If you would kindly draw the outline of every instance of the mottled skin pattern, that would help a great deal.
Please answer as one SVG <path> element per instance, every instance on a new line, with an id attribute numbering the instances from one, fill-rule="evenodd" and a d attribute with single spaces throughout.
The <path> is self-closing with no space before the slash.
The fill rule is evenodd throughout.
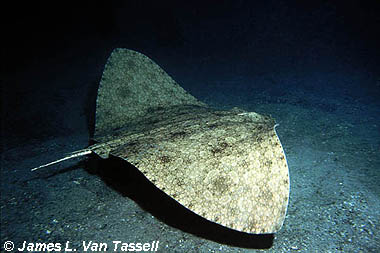
<path id="1" fill-rule="evenodd" d="M 110 129 L 122 128 L 131 123 L 139 121 L 147 115 L 158 108 L 162 108 L 170 106 L 189 104 L 194 105 L 207 106 L 189 94 L 181 87 L 163 70 L 149 58 L 135 51 L 123 49 L 115 49 L 108 60 L 103 73 L 98 92 L 96 114 L 96 135 L 99 136 L 109 134 Z"/>
<path id="2" fill-rule="evenodd" d="M 282 226 L 285 217 L 289 195 L 289 179 L 287 161 L 280 142 L 275 131 L 275 123 L 272 118 L 252 112 L 246 112 L 237 108 L 227 111 L 215 110 L 200 102 L 185 91 L 157 65 L 147 57 L 131 50 L 116 49 L 108 60 L 98 92 L 95 139 L 100 143 L 87 148 L 105 159 L 110 154 L 124 159 L 135 166 L 156 186 L 188 209 L 209 220 L 235 230 L 258 234 L 277 232 Z"/>

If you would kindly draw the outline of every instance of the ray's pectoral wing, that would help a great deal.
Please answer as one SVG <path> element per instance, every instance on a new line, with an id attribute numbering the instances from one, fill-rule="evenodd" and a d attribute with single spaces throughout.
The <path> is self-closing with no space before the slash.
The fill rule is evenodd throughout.
<path id="1" fill-rule="evenodd" d="M 190 119 L 192 114 L 176 119 L 165 127 L 155 128 L 136 138 L 132 135 L 124 139 L 124 143 L 117 147 L 111 154 L 123 158 L 135 166 L 151 181 L 160 189 L 186 207 L 206 219 L 236 230 L 251 233 L 274 233 L 281 227 L 285 214 L 287 205 L 289 184 L 285 157 L 277 138 L 273 130 L 272 120 L 253 121 L 247 116 L 236 115 L 236 113 L 211 111 L 211 112 L 198 112 L 198 117 Z"/>

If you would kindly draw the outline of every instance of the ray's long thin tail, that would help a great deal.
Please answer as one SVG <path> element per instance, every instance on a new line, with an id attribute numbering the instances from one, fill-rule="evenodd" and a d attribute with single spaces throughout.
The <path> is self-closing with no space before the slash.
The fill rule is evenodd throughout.
<path id="1" fill-rule="evenodd" d="M 47 167 L 51 165 L 59 163 L 63 161 L 78 157 L 84 156 L 92 153 L 93 151 L 90 149 L 81 149 L 83 150 L 75 151 L 71 153 L 67 156 L 65 157 L 54 161 L 31 169 L 31 171 L 34 171 L 42 168 Z"/>

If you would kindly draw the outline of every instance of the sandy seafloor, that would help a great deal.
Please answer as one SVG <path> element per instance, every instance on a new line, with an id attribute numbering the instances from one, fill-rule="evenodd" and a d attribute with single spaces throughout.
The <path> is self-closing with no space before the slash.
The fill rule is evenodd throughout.
<path id="1" fill-rule="evenodd" d="M 197 64 L 178 67 L 174 57 L 166 59 L 163 55 L 154 57 L 182 86 L 199 99 L 217 108 L 231 108 L 235 106 L 250 111 L 273 115 L 279 125 L 277 131 L 286 153 L 290 170 L 291 188 L 288 210 L 283 228 L 276 234 L 271 248 L 266 252 L 380 252 L 380 105 L 370 94 L 353 91 L 344 85 L 347 80 L 358 83 L 368 81 L 363 73 L 347 70 L 340 73 L 315 73 L 306 71 L 285 77 L 275 73 L 258 76 L 240 75 L 233 72 L 218 71 L 218 67 L 203 70 L 205 74 L 193 77 L 198 72 Z M 222 233 L 213 235 L 214 231 L 200 231 L 195 228 L 193 233 L 186 232 L 183 226 L 193 226 L 192 222 L 170 219 L 177 214 L 165 206 L 162 211 L 159 203 L 143 196 L 144 186 L 132 181 L 135 176 L 116 169 L 109 172 L 111 180 L 118 180 L 122 190 L 109 184 L 98 171 L 112 166 L 90 159 L 75 159 L 34 172 L 28 169 L 61 157 L 66 153 L 87 147 L 89 138 L 86 115 L 86 93 L 93 93 L 109 50 L 88 59 L 89 64 L 77 59 L 75 53 L 67 62 L 81 62 L 68 69 L 69 64 L 55 64 L 54 78 L 47 77 L 40 82 L 56 82 L 56 97 L 24 91 L 23 97 L 33 96 L 43 105 L 50 105 L 54 113 L 37 119 L 34 128 L 42 125 L 46 128 L 59 133 L 51 138 L 30 136 L 19 140 L 12 136 L 2 154 L 1 187 L 1 251 L 4 252 L 4 241 L 12 241 L 19 248 L 23 241 L 65 243 L 69 240 L 70 246 L 82 251 L 82 241 L 107 242 L 110 250 L 114 240 L 125 242 L 146 242 L 159 241 L 158 252 L 257 252 L 250 245 L 249 237 L 231 235 L 231 240 Z M 344 83 L 341 87 L 318 89 L 318 82 L 335 82 Z M 269 83 L 302 83 L 288 87 Z M 254 88 L 253 82 L 268 82 L 268 84 Z M 31 68 L 30 73 L 37 71 L 42 74 L 41 70 Z"/>

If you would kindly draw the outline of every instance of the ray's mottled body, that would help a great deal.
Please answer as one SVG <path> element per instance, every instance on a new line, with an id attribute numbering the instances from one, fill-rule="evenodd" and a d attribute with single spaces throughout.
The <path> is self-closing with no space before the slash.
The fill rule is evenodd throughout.
<path id="1" fill-rule="evenodd" d="M 94 140 L 99 143 L 73 153 L 72 157 L 94 153 L 106 159 L 109 155 L 120 157 L 132 164 L 160 189 L 191 211 L 211 221 L 239 231 L 256 234 L 275 233 L 283 226 L 289 198 L 289 178 L 287 161 L 279 139 L 275 130 L 275 121 L 270 117 L 236 108 L 226 111 L 212 109 L 189 94 L 156 64 L 149 58 L 137 52 L 126 49 L 115 49 L 107 61 L 98 92 Z"/>

